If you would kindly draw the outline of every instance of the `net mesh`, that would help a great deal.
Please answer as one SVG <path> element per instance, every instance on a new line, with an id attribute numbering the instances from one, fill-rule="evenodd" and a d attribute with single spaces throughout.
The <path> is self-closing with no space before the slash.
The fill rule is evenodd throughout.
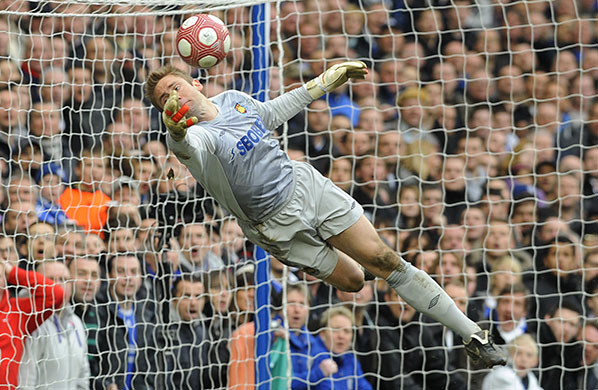
<path id="1" fill-rule="evenodd" d="M 329 388 L 388 389 L 435 388 L 474 389 L 539 384 L 545 389 L 593 388 L 596 384 L 598 292 L 598 210 L 594 196 L 598 193 L 597 2 L 584 0 L 526 1 L 313 0 L 302 2 L 270 2 L 269 100 L 298 87 L 339 61 L 362 60 L 370 70 L 365 80 L 351 82 L 319 100 L 279 129 L 276 135 L 292 159 L 307 161 L 360 203 L 382 238 L 408 261 L 430 273 L 469 316 L 487 329 L 511 356 L 508 368 L 491 371 L 468 362 L 460 336 L 415 312 L 382 281 L 368 282 L 359 293 L 344 293 L 271 258 L 272 313 L 292 331 L 276 334 L 269 357 L 273 388 Z M 167 150 L 161 117 L 141 91 L 149 71 L 169 63 L 199 79 L 208 98 L 230 89 L 252 93 L 253 83 L 250 1 L 163 2 L 150 0 L 97 2 L 35 2 L 2 0 L 0 8 L 0 150 L 2 229 L 0 252 L 7 275 L 0 312 L 0 388 L 82 388 L 107 389 L 254 388 L 254 293 L 255 251 L 236 221 L 195 182 L 187 169 Z M 176 54 L 175 32 L 187 16 L 208 11 L 223 19 L 231 32 L 231 51 L 225 61 L 206 72 L 190 68 Z M 63 292 L 43 284 L 33 268 L 64 287 Z M 70 304 L 54 313 L 63 298 Z"/>

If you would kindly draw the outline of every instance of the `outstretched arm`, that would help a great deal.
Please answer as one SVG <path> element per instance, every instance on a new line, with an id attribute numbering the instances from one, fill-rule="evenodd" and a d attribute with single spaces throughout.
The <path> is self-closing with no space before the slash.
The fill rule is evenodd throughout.
<path id="1" fill-rule="evenodd" d="M 314 100 L 318 99 L 325 94 L 331 92 L 345 83 L 350 79 L 363 79 L 367 73 L 367 67 L 363 62 L 357 61 L 350 61 L 341 63 L 334 65 L 317 77 L 307 83 L 302 87 L 282 95 L 270 101 L 264 103 L 256 101 L 260 115 L 269 129 L 275 129 L 296 115 Z"/>
<path id="2" fill-rule="evenodd" d="M 27 331 L 31 333 L 48 318 L 50 317 L 53 311 L 59 309 L 64 303 L 64 293 L 62 288 L 51 280 L 36 272 L 32 271 L 27 271 L 5 263 L 7 280 L 8 284 L 32 288 L 31 296 L 20 298 L 18 300 L 18 308 L 24 315 L 24 319 L 26 322 Z"/>

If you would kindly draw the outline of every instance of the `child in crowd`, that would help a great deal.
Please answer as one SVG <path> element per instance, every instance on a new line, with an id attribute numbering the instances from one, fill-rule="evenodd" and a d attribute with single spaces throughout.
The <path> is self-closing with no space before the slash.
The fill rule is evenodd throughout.
<path id="1" fill-rule="evenodd" d="M 497 367 L 485 377 L 481 390 L 542 390 L 536 377 L 531 370 L 538 365 L 539 360 L 538 347 L 533 337 L 528 334 L 523 334 L 513 340 L 508 349 L 511 360 L 511 364 L 507 366 Z"/>
<path id="2" fill-rule="evenodd" d="M 40 186 L 40 195 L 36 203 L 36 210 L 39 220 L 54 225 L 61 225 L 67 222 L 68 218 L 64 211 L 59 205 L 58 200 L 65 189 L 64 183 L 67 179 L 65 171 L 57 163 L 49 162 L 44 164 L 38 174 L 37 181 Z"/>

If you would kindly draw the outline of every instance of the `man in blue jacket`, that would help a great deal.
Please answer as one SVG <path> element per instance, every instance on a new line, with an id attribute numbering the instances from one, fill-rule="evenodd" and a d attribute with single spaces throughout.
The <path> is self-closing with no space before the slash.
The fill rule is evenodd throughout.
<path id="1" fill-rule="evenodd" d="M 293 378 L 291 384 L 291 390 L 304 390 L 309 389 L 310 362 L 317 342 L 315 337 L 306 329 L 307 318 L 309 314 L 309 303 L 307 286 L 303 283 L 297 283 L 287 285 L 287 314 L 289 329 L 289 340 Z"/>

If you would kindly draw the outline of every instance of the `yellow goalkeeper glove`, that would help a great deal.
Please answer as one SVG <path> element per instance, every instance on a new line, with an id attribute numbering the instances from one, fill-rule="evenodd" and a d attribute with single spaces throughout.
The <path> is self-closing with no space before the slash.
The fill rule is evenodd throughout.
<path id="1" fill-rule="evenodd" d="M 162 116 L 163 121 L 167 128 L 173 140 L 179 142 L 185 138 L 188 127 L 198 123 L 198 117 L 193 117 L 187 118 L 186 114 L 190 108 L 186 105 L 180 106 L 178 94 L 176 90 L 173 90 L 170 94 L 163 111 Z"/>
<path id="2" fill-rule="evenodd" d="M 323 73 L 317 77 L 309 81 L 306 85 L 308 91 L 313 99 L 315 100 L 328 93 L 334 90 L 345 83 L 350 79 L 365 79 L 366 75 L 368 72 L 366 64 L 360 61 L 350 61 L 333 65 Z"/>

